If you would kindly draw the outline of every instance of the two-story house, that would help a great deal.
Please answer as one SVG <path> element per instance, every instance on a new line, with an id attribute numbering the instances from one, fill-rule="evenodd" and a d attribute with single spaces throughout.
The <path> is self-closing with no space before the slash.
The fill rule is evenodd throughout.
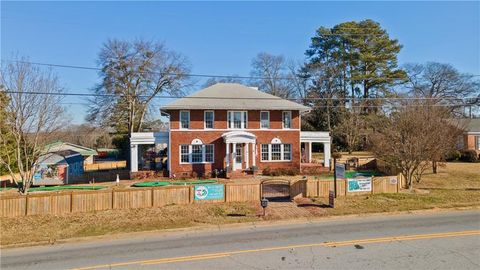
<path id="1" fill-rule="evenodd" d="M 310 108 L 288 100 L 280 98 L 240 84 L 228 83 L 218 83 L 162 107 L 161 111 L 170 117 L 170 127 L 168 134 L 150 133 L 132 134 L 132 158 L 141 156 L 135 148 L 139 144 L 152 143 L 156 144 L 163 143 L 168 145 L 168 170 L 171 176 L 185 176 L 195 171 L 199 176 L 214 170 L 226 170 L 232 174 L 241 173 L 255 168 L 260 171 L 267 167 L 272 169 L 293 167 L 301 170 L 302 153 L 307 164 L 311 159 L 311 143 L 315 142 L 324 143 L 325 160 L 323 166 L 329 167 L 330 151 L 330 135 L 326 132 L 301 132 L 301 115 L 308 112 Z M 132 166 L 139 161 L 132 159 Z M 132 172 L 139 169 L 133 167 Z"/>

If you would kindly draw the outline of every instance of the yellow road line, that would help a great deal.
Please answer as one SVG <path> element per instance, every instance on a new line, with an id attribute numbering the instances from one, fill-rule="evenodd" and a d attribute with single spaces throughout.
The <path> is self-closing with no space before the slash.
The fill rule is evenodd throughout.
<path id="1" fill-rule="evenodd" d="M 365 244 L 380 243 L 396 241 L 405 241 L 453 237 L 480 235 L 480 230 L 471 230 L 469 231 L 465 231 L 429 234 L 407 235 L 387 237 L 364 239 L 352 240 L 333 242 L 329 242 L 309 244 L 294 245 L 244 250 L 216 253 L 212 253 L 190 256 L 163 258 L 159 259 L 135 261 L 125 262 L 121 263 L 107 264 L 85 267 L 71 269 L 74 270 L 82 270 L 108 268 L 131 265 L 148 265 L 168 263 L 182 262 L 198 260 L 204 260 L 220 258 L 241 254 L 249 253 L 264 252 L 299 248 L 320 247 L 338 247 L 359 244 Z"/>
<path id="2" fill-rule="evenodd" d="M 200 260 L 205 260 L 209 259 L 222 258 L 230 256 L 231 255 L 225 254 L 218 254 L 220 255 L 207 256 L 203 256 L 188 258 L 180 258 L 166 259 L 162 259 L 155 261 L 141 263 L 141 265 L 147 265 L 160 264 L 167 263 L 182 262 Z"/>

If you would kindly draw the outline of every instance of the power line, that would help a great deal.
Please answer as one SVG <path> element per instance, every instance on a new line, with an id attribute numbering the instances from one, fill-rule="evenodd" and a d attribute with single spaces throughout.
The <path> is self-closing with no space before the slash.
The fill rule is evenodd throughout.
<path id="1" fill-rule="evenodd" d="M 229 97 L 207 96 L 200 97 L 196 96 L 185 96 L 171 95 L 169 96 L 163 95 L 159 96 L 155 96 L 154 98 L 161 99 L 176 99 L 180 98 L 185 99 L 204 99 L 227 100 L 276 100 L 283 99 L 293 101 L 306 101 L 311 100 L 316 101 L 320 100 L 349 101 L 353 98 L 350 97 L 334 97 L 330 98 L 326 97 L 285 98 L 275 97 L 267 97 L 263 98 L 251 97 Z M 98 97 L 117 97 L 120 95 L 112 94 L 79 93 L 55 92 L 44 92 L 34 91 L 30 92 L 20 91 L 14 91 L 6 90 L 5 93 L 14 94 L 41 95 L 68 96 Z M 372 97 L 370 98 L 354 98 L 357 100 L 385 100 L 383 101 L 394 100 L 398 101 L 407 100 L 458 100 L 456 101 L 465 100 L 476 100 L 479 98 L 473 98 L 461 97 L 457 98 L 449 97 L 442 98 L 426 97 Z M 148 98 L 151 96 L 145 95 L 132 95 L 133 97 L 142 98 Z"/>
<path id="2" fill-rule="evenodd" d="M 178 76 L 180 75 L 189 77 L 212 78 L 238 79 L 268 80 L 292 80 L 297 79 L 293 76 L 289 77 L 266 77 L 252 76 L 230 75 L 219 75 L 205 74 L 183 73 L 172 73 L 168 72 L 166 73 L 156 72 L 152 72 L 155 74 L 165 75 L 172 76 Z M 55 64 L 51 63 L 33 62 L 29 61 L 9 60 L 1 60 L 4 61 L 22 63 L 59 68 L 66 68 L 77 69 L 98 71 L 102 71 L 102 68 L 92 67 L 73 65 Z M 406 78 L 400 77 L 388 77 L 388 79 L 404 79 Z M 480 74 L 471 75 L 465 74 L 464 76 L 480 76 Z M 377 79 L 384 79 L 382 78 L 374 78 Z M 325 81 L 330 79 L 324 79 Z"/>
<path id="3" fill-rule="evenodd" d="M 347 105 L 343 104 L 331 105 L 320 105 L 316 104 L 314 108 L 332 108 L 345 106 L 352 108 L 378 108 L 419 106 L 436 107 L 447 107 L 478 106 L 477 104 L 459 103 L 452 104 L 452 103 L 447 104 L 443 103 L 429 104 L 397 104 L 388 103 L 390 104 L 378 105 L 367 104 L 361 105 Z M 116 96 L 113 94 L 100 94 L 78 93 L 61 93 L 39 92 L 4 91 L 5 93 L 18 94 L 44 95 L 67 96 L 113 97 Z M 277 97 L 267 98 L 238 98 L 216 97 L 197 97 L 165 96 L 157 96 L 154 98 L 176 98 L 199 99 L 234 100 L 278 100 L 281 99 Z M 428 98 L 410 98 L 368 98 L 362 100 L 382 100 L 387 102 L 390 100 L 394 101 L 423 100 L 432 100 Z M 351 99 L 349 98 L 291 98 L 290 101 L 327 100 L 348 101 Z M 63 104 L 72 105 L 79 105 L 88 106 L 88 103 L 78 103 L 71 102 Z M 465 98 L 452 98 L 453 101 L 461 101 Z M 476 99 L 472 99 L 472 101 L 476 101 Z"/>

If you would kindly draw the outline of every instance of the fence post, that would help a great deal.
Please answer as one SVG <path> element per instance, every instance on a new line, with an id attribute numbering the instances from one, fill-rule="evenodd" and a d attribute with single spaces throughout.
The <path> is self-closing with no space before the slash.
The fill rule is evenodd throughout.
<path id="1" fill-rule="evenodd" d="M 70 213 L 74 212 L 73 211 L 73 190 L 70 194 Z"/>
<path id="2" fill-rule="evenodd" d="M 28 214 L 28 192 L 25 196 L 25 216 L 29 215 Z"/>
<path id="3" fill-rule="evenodd" d="M 228 185 L 224 184 L 224 201 L 226 204 L 227 200 L 227 186 Z"/>
<path id="4" fill-rule="evenodd" d="M 347 178 L 345 178 L 344 183 L 345 183 L 344 186 L 345 193 L 345 197 L 347 197 L 348 193 L 347 194 L 348 190 L 348 182 Z"/>
<path id="5" fill-rule="evenodd" d="M 152 186 L 151 191 L 151 206 L 153 209 L 154 205 L 154 189 Z"/>
<path id="6" fill-rule="evenodd" d="M 112 203 L 111 207 L 112 211 L 114 208 L 114 204 L 115 204 L 114 200 L 115 196 L 115 192 L 113 188 L 112 191 Z"/>
<path id="7" fill-rule="evenodd" d="M 374 177 L 370 178 L 372 179 L 371 182 L 371 193 L 373 196 L 374 192 Z"/>

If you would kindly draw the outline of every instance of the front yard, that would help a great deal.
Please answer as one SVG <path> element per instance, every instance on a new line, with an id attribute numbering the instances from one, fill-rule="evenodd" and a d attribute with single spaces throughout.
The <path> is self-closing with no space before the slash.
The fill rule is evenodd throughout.
<path id="1" fill-rule="evenodd" d="M 95 212 L 67 214 L 61 215 L 31 216 L 12 218 L 2 218 L 0 242 L 1 246 L 16 244 L 53 243 L 62 239 L 90 236 L 107 235 L 122 233 L 180 228 L 204 225 L 217 225 L 235 223 L 301 218 L 319 218 L 327 216 L 404 211 L 427 209 L 465 207 L 480 207 L 480 163 L 450 163 L 440 169 L 438 174 L 427 174 L 421 183 L 414 183 L 415 192 L 411 193 L 406 191 L 396 194 L 382 194 L 342 197 L 335 199 L 335 209 L 327 208 L 328 198 L 319 198 L 305 199 L 309 204 L 303 206 L 298 215 L 288 215 L 280 208 L 276 208 L 271 202 L 270 215 L 265 218 L 258 215 L 262 212 L 258 202 L 206 204 L 170 205 L 158 208 L 154 208 L 127 210 L 111 210 Z"/>

